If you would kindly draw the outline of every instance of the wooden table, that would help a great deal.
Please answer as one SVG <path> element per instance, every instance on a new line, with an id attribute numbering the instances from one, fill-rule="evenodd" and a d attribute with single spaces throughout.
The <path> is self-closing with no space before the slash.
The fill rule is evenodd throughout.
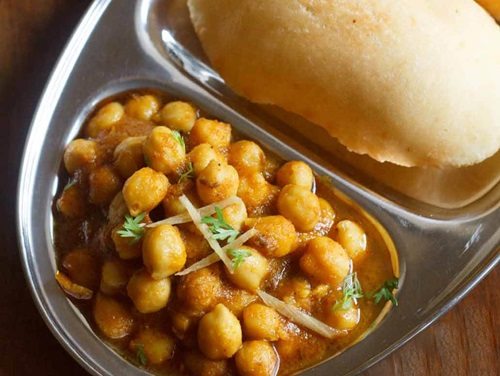
<path id="1" fill-rule="evenodd" d="M 0 375 L 86 375 L 85 371 L 68 355 L 53 337 L 38 314 L 26 285 L 18 254 L 15 224 L 15 200 L 18 171 L 24 139 L 35 107 L 49 74 L 63 46 L 88 5 L 89 0 L 0 0 L 0 198 L 0 236 L 1 242 L 0 285 L 2 289 L 0 315 Z M 499 375 L 500 344 L 499 316 L 500 298 L 500 274 L 497 268 L 465 299 L 435 324 L 390 356 L 366 372 L 369 376 L 416 375 L 454 375 L 494 376 Z"/>

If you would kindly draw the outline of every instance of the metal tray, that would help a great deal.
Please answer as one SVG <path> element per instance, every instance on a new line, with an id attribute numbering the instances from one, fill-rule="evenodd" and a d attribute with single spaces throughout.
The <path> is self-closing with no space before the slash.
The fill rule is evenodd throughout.
<path id="1" fill-rule="evenodd" d="M 400 305 L 390 313 L 371 334 L 341 354 L 306 371 L 310 375 L 351 375 L 362 371 L 394 350 L 430 324 L 455 304 L 499 262 L 498 248 L 500 241 L 500 153 L 481 164 L 463 169 L 438 170 L 428 169 L 408 169 L 388 164 L 380 164 L 366 157 L 350 154 L 321 131 L 307 124 L 298 118 L 275 109 L 251 104 L 233 94 L 206 63 L 188 20 L 185 0 L 149 0 L 129 1 L 95 0 L 78 26 L 57 64 L 37 108 L 26 142 L 19 181 L 17 215 L 20 250 L 28 283 L 41 315 L 58 340 L 79 363 L 94 375 L 144 375 L 148 373 L 126 362 L 96 336 L 79 312 L 61 292 L 54 279 L 55 261 L 53 244 L 51 204 L 57 185 L 57 175 L 65 145 L 76 135 L 82 123 L 98 102 L 108 96 L 132 89 L 155 88 L 192 101 L 209 113 L 230 123 L 243 134 L 258 141 L 285 159 L 305 159 L 320 174 L 330 177 L 337 189 L 362 206 L 382 223 L 391 235 L 398 250 L 401 274 Z"/>

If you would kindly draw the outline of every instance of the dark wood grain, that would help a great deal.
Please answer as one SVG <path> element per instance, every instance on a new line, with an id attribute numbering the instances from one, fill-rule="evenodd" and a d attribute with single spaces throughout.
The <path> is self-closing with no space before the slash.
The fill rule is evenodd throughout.
<path id="1" fill-rule="evenodd" d="M 79 367 L 55 340 L 38 314 L 26 285 L 18 254 L 15 225 L 15 197 L 18 171 L 24 138 L 37 102 L 51 69 L 66 41 L 90 2 L 85 0 L 0 0 L 0 209 L 0 236 L 1 240 L 0 283 L 2 294 L 0 313 L 0 375 L 86 375 L 85 371 Z M 499 338 L 500 274 L 496 269 L 455 308 L 436 323 L 393 354 L 366 372 L 367 376 L 473 375 L 484 376 L 495 376 L 500 374 L 499 364 L 500 354 Z"/>
<path id="2" fill-rule="evenodd" d="M 51 0 L 0 0 L 0 204 L 0 286 L 3 286 L 0 307 L 0 375 L 86 375 L 85 371 L 67 354 L 51 334 L 38 314 L 25 281 L 21 266 L 17 244 L 15 224 L 15 202 L 18 172 L 24 140 L 35 106 L 56 59 L 79 19 L 88 5 L 89 1 Z"/>

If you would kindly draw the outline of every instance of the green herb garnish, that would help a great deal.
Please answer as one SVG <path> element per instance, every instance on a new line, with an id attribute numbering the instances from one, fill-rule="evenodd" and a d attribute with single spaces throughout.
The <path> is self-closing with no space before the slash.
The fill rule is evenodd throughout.
<path id="1" fill-rule="evenodd" d="M 251 256 L 251 252 L 241 249 L 229 249 L 227 252 L 228 254 L 231 258 L 233 269 L 237 269 L 244 261 L 245 263 L 245 259 Z"/>
<path id="2" fill-rule="evenodd" d="M 184 181 L 188 179 L 194 178 L 194 168 L 192 163 L 190 162 L 188 165 L 187 170 L 181 174 L 178 180 L 178 183 L 182 183 Z"/>
<path id="3" fill-rule="evenodd" d="M 176 141 L 180 144 L 184 151 L 184 152 L 186 151 L 186 147 L 184 139 L 179 131 L 173 130 L 171 131 L 172 135 Z"/>
<path id="4" fill-rule="evenodd" d="M 359 299 L 363 297 L 363 293 L 361 285 L 357 277 L 357 273 L 354 272 L 347 275 L 344 279 L 342 283 L 342 289 L 343 297 L 334 304 L 333 310 L 346 310 L 350 309 L 353 305 L 354 299 Z"/>
<path id="5" fill-rule="evenodd" d="M 144 345 L 142 344 L 137 344 L 136 347 L 136 356 L 137 360 L 141 366 L 146 366 L 148 362 L 147 356 L 146 355 L 144 351 Z"/>
<path id="6" fill-rule="evenodd" d="M 368 295 L 370 298 L 373 297 L 375 303 L 377 304 L 383 299 L 386 301 L 390 300 L 396 307 L 399 303 L 393 293 L 393 290 L 398 288 L 399 280 L 398 278 L 391 278 L 393 279 L 386 280 L 382 286 L 378 291 L 372 292 Z"/>
<path id="7" fill-rule="evenodd" d="M 232 242 L 236 239 L 239 234 L 239 232 L 229 225 L 224 219 L 222 212 L 220 208 L 216 206 L 215 209 L 216 214 L 216 218 L 210 216 L 206 216 L 202 217 L 201 222 L 208 225 L 209 229 L 212 233 L 214 239 L 219 240 L 227 240 L 228 242 Z"/>
<path id="8" fill-rule="evenodd" d="M 141 213 L 135 217 L 133 217 L 127 214 L 123 225 L 122 230 L 116 231 L 120 236 L 126 238 L 132 238 L 134 243 L 140 240 L 145 233 L 145 229 L 142 223 L 141 223 L 145 217 L 145 213 Z"/>

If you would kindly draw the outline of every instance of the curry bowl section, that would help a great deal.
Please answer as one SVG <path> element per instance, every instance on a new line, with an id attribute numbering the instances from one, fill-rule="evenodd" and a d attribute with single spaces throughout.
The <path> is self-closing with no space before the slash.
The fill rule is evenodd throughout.
<path id="1" fill-rule="evenodd" d="M 159 374 L 235 374 L 246 375 L 291 374 L 309 367 L 344 350 L 374 329 L 396 300 L 394 293 L 398 286 L 399 262 L 392 241 L 383 228 L 359 206 L 347 200 L 303 161 L 284 161 L 224 123 L 199 110 L 195 104 L 170 98 L 162 92 L 137 90 L 116 95 L 100 103 L 85 123 L 78 136 L 66 146 L 54 206 L 54 239 L 57 261 L 56 280 L 98 335 L 133 364 Z"/>

